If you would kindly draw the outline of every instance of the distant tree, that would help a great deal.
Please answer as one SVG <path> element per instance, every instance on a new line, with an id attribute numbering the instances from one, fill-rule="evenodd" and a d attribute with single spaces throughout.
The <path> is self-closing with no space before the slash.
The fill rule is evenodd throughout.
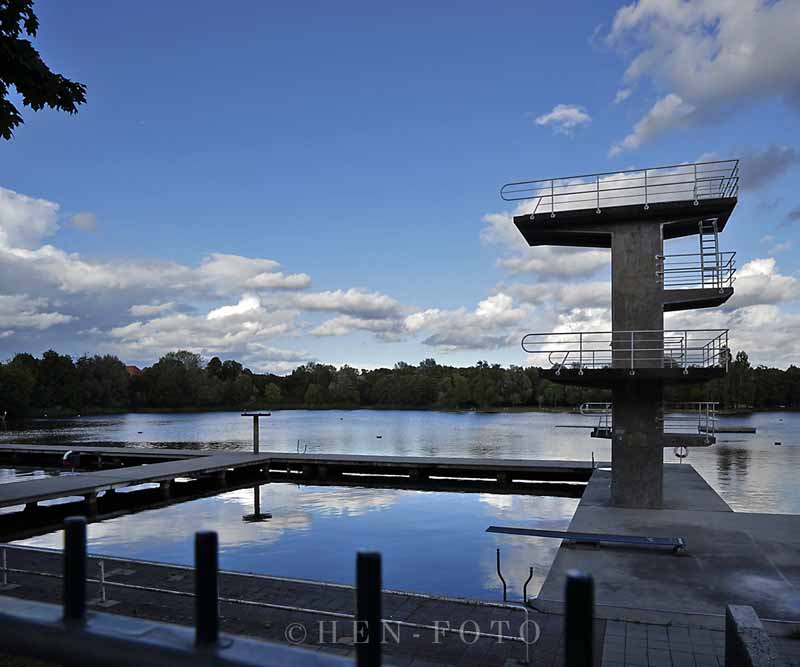
<path id="1" fill-rule="evenodd" d="M 263 393 L 264 400 L 268 406 L 272 406 L 281 402 L 282 394 L 280 387 L 275 382 L 269 382 L 266 386 Z"/>
<path id="2" fill-rule="evenodd" d="M 219 377 L 221 373 L 222 369 L 222 363 L 219 357 L 215 356 L 210 360 L 206 366 L 206 372 L 210 375 L 214 377 Z"/>
<path id="3" fill-rule="evenodd" d="M 304 396 L 304 401 L 307 406 L 312 407 L 319 406 L 322 402 L 322 397 L 323 399 L 322 391 L 319 385 L 313 383 L 309 384 Z"/>
<path id="4" fill-rule="evenodd" d="M 51 71 L 28 39 L 23 36 L 35 37 L 40 24 L 33 10 L 33 0 L 0 0 L 0 136 L 7 140 L 12 138 L 14 129 L 24 122 L 17 108 L 6 98 L 12 85 L 22 97 L 23 104 L 37 111 L 47 106 L 74 114 L 78 105 L 85 103 L 86 86 L 68 79 Z"/>
<path id="5" fill-rule="evenodd" d="M 126 367 L 117 357 L 110 355 L 100 356 L 82 356 L 77 362 L 76 367 L 78 376 L 80 397 L 80 407 L 111 408 L 122 408 L 127 406 L 129 401 L 129 377 Z"/>
<path id="6" fill-rule="evenodd" d="M 0 364 L 0 412 L 7 412 L 10 418 L 24 417 L 30 411 L 33 392 L 36 382 L 36 376 L 32 369 L 21 363 L 17 364 L 13 361 L 7 364 Z"/>
<path id="7" fill-rule="evenodd" d="M 71 357 L 67 355 L 61 355 L 51 349 L 43 354 L 38 366 L 38 373 L 37 382 L 34 392 L 34 403 L 38 408 L 46 410 L 53 409 L 67 409 L 76 410 L 80 407 L 79 392 L 79 380 L 77 371 Z"/>

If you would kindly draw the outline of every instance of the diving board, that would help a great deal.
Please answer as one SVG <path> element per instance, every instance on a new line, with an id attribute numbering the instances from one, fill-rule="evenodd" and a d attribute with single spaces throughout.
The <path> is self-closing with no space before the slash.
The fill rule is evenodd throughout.
<path id="1" fill-rule="evenodd" d="M 607 543 L 653 547 L 663 547 L 670 548 L 676 553 L 686 549 L 686 540 L 681 537 L 651 537 L 647 536 L 576 532 L 501 526 L 490 526 L 485 532 L 537 537 L 554 538 L 576 543 L 596 545 L 603 543 Z"/>

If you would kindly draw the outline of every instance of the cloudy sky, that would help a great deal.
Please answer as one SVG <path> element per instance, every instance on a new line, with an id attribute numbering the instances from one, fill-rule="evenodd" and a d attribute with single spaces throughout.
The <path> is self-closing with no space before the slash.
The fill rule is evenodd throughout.
<path id="1" fill-rule="evenodd" d="M 385 3 L 236 3 L 221 16 L 217 2 L 180 3 L 38 2 L 41 29 L 36 43 L 53 69 L 87 84 L 89 100 L 77 116 L 27 110 L 13 141 L 0 143 L 0 359 L 21 351 L 112 352 L 131 364 L 148 365 L 176 347 L 243 361 L 253 369 L 283 372 L 309 360 L 372 367 L 430 357 L 457 365 L 484 359 L 505 364 L 536 363 L 519 349 L 520 334 L 529 331 L 608 329 L 609 257 L 604 250 L 527 247 L 510 222 L 515 209 L 498 198 L 499 185 L 507 181 L 609 171 L 730 157 L 742 159 L 740 203 L 722 238 L 723 249 L 737 251 L 736 296 L 722 309 L 672 314 L 667 326 L 730 327 L 733 348 L 747 350 L 755 362 L 782 366 L 800 361 L 800 260 L 800 66 L 800 4 L 794 0 L 640 0 L 631 4 L 534 2 L 486 3 L 407 3 L 387 9 Z M 692 250 L 679 241 L 666 249 Z"/>

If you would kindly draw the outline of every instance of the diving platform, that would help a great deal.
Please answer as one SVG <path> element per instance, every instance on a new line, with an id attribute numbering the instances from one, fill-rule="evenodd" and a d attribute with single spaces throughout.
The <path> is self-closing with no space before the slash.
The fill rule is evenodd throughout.
<path id="1" fill-rule="evenodd" d="M 696 235 L 700 221 L 714 221 L 719 232 L 723 230 L 737 203 L 739 183 L 739 160 L 727 160 L 526 181 L 508 183 L 501 188 L 501 196 L 505 201 L 525 201 L 529 206 L 522 204 L 523 212 L 514 217 L 514 223 L 531 246 L 554 245 L 611 248 L 614 226 L 630 224 L 658 225 L 662 227 L 664 240 Z"/>

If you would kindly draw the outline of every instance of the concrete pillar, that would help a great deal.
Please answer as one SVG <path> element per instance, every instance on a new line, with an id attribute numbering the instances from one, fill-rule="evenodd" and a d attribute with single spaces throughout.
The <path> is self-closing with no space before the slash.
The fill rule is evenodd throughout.
<path id="1" fill-rule="evenodd" d="M 617 225 L 614 230 L 612 244 L 612 290 L 613 366 L 628 370 L 627 379 L 613 386 L 612 493 L 612 501 L 616 506 L 661 508 L 663 496 L 663 381 L 656 379 L 643 380 L 636 376 L 639 370 L 663 367 L 663 335 L 659 333 L 663 328 L 663 310 L 662 287 L 657 275 L 659 255 L 663 254 L 663 236 L 661 224 Z"/>
<path id="2" fill-rule="evenodd" d="M 613 388 L 612 484 L 612 500 L 615 505 L 625 507 L 660 508 L 663 500 L 663 386 L 661 382 L 652 380 L 644 382 L 631 377 L 627 382 L 621 383 Z"/>

